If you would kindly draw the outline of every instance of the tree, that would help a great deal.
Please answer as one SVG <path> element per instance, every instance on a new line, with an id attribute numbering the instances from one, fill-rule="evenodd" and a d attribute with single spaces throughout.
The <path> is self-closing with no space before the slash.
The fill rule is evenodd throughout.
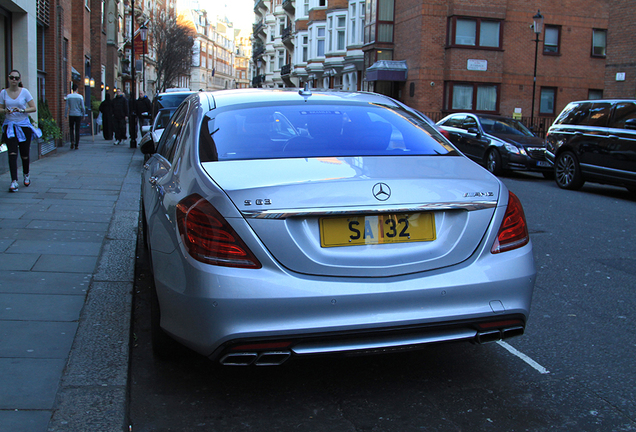
<path id="1" fill-rule="evenodd" d="M 181 23 L 175 18 L 168 16 L 162 19 L 158 19 L 153 22 L 152 29 L 153 43 L 157 58 L 156 69 L 157 78 L 156 85 L 157 92 L 162 92 L 173 85 L 180 76 L 189 75 L 192 64 L 194 40 L 192 30 L 188 26 Z"/>

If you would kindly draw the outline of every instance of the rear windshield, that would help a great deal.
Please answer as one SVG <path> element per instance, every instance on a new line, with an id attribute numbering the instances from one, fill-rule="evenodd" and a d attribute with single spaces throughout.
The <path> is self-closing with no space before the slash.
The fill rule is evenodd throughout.
<path id="1" fill-rule="evenodd" d="M 190 95 L 189 93 L 185 94 L 167 94 L 158 96 L 155 100 L 156 106 L 157 111 L 162 108 L 173 107 L 178 107 L 184 99 Z"/>
<path id="2" fill-rule="evenodd" d="M 210 111 L 203 121 L 200 140 L 200 161 L 314 157 L 363 156 L 408 155 L 456 155 L 456 151 L 439 133 L 436 127 L 415 113 L 399 108 L 372 104 L 364 105 L 299 105 L 257 106 L 239 109 Z"/>

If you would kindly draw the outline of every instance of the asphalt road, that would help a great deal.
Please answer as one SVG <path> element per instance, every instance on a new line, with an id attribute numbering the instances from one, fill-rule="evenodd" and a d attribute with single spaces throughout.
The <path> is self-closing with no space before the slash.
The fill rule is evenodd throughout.
<path id="1" fill-rule="evenodd" d="M 140 246 L 135 294 L 129 413 L 132 432 L 163 431 L 313 431 L 397 431 L 636 431 L 636 341 L 634 323 L 636 313 L 636 199 L 622 188 L 588 184 L 578 192 L 558 190 L 554 182 L 533 174 L 514 174 L 502 179 L 523 203 L 531 232 L 538 273 L 531 316 L 524 336 L 500 343 L 477 346 L 469 344 L 436 345 L 421 351 L 369 357 L 315 359 L 290 362 L 278 368 L 222 368 L 193 353 L 173 362 L 153 360 L 150 345 L 148 288 L 150 275 L 145 252 Z"/>

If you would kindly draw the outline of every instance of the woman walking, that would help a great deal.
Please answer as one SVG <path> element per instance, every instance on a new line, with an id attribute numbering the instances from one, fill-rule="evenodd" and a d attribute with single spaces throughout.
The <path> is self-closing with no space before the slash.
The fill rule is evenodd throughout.
<path id="1" fill-rule="evenodd" d="M 113 122 L 114 124 L 112 104 L 110 93 L 106 92 L 105 99 L 100 105 L 99 110 L 102 115 L 103 136 L 105 140 L 110 141 L 113 139 Z"/>
<path id="2" fill-rule="evenodd" d="M 37 111 L 36 105 L 30 92 L 22 86 L 20 71 L 12 70 L 8 77 L 9 87 L 0 91 L 0 114 L 5 114 L 3 129 L 2 141 L 6 143 L 8 148 L 9 167 L 12 181 L 9 190 L 13 192 L 18 192 L 17 156 L 19 151 L 22 160 L 23 176 L 23 182 L 25 186 L 30 186 L 29 167 L 29 155 L 32 133 L 39 137 L 43 134 L 31 125 L 28 115 Z"/>

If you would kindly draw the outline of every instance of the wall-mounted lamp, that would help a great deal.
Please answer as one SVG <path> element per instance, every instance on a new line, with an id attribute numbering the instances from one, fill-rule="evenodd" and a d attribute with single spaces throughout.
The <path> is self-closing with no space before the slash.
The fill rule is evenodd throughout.
<path id="1" fill-rule="evenodd" d="M 85 86 L 89 86 L 90 84 L 90 80 L 88 76 L 86 76 L 84 80 L 84 84 Z"/>
<path id="2" fill-rule="evenodd" d="M 95 81 L 92 77 L 89 82 L 91 88 L 94 88 L 95 86 Z"/>

